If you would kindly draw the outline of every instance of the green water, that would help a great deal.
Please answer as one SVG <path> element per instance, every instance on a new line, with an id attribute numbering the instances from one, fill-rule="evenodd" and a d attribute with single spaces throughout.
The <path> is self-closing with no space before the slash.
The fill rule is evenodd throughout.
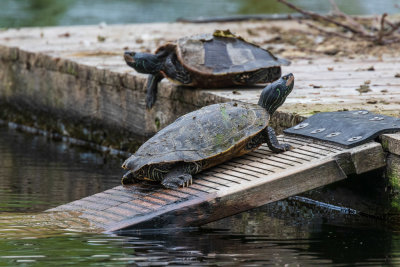
<path id="1" fill-rule="evenodd" d="M 188 0 L 115 0 L 111 1 L 103 0 L 0 0 L 0 27 L 52 26 L 57 25 L 97 24 L 103 22 L 111 24 L 151 22 L 167 22 L 174 21 L 178 18 L 192 18 L 202 16 L 206 17 L 235 15 L 240 14 L 255 14 L 288 13 L 293 12 L 285 6 L 273 0 L 204 0 L 200 1 Z M 400 13 L 400 9 L 395 7 L 395 4 L 399 4 L 398 0 L 336 0 L 339 7 L 348 14 L 365 14 Z M 319 12 L 327 12 L 331 9 L 328 0 L 292 0 L 291 2 L 308 9 Z"/>
<path id="2" fill-rule="evenodd" d="M 40 212 L 52 207 L 99 192 L 117 185 L 123 172 L 120 168 L 122 160 L 104 157 L 100 154 L 60 142 L 51 141 L 43 137 L 21 133 L 0 125 L 0 266 L 153 266 L 168 265 L 225 266 L 257 266 L 262 265 L 295 266 L 322 265 L 339 266 L 358 265 L 365 266 L 400 265 L 400 233 L 379 220 L 337 212 L 321 207 L 305 205 L 294 200 L 287 200 L 268 205 L 194 229 L 164 229 L 140 231 L 123 231 L 117 234 L 107 234 L 91 233 L 91 228 L 64 228 L 57 225 L 54 215 L 44 215 Z"/>

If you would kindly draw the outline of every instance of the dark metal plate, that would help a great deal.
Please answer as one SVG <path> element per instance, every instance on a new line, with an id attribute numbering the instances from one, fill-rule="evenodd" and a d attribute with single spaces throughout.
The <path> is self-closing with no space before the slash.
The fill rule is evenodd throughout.
<path id="1" fill-rule="evenodd" d="M 365 143 L 384 133 L 392 133 L 400 130 L 400 118 L 393 117 L 377 114 L 364 110 L 357 111 L 327 112 L 315 114 L 301 123 L 284 131 L 285 134 L 298 135 L 320 140 L 339 144 L 349 148 Z"/>

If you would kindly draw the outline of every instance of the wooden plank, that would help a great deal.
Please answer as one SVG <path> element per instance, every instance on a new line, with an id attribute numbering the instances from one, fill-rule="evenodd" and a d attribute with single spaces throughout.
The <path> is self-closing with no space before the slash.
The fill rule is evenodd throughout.
<path id="1" fill-rule="evenodd" d="M 229 179 L 223 177 L 217 176 L 219 175 L 214 175 L 210 172 L 207 172 L 202 175 L 200 174 L 196 176 L 196 180 L 200 182 L 203 181 L 213 183 L 218 187 L 222 186 L 224 187 L 228 187 L 236 184 L 240 184 L 241 183 L 236 180 L 232 179 L 232 177 L 229 177 Z"/>
<path id="2" fill-rule="evenodd" d="M 241 184 L 242 183 L 244 179 L 239 178 L 237 175 L 241 175 L 242 174 L 238 173 L 230 172 L 232 173 L 228 176 L 229 175 L 225 176 L 227 173 L 219 173 L 207 172 L 206 175 L 210 177 L 216 178 L 222 180 L 220 181 L 224 183 L 227 182 L 230 184 L 226 184 L 230 186 L 237 184 Z M 236 175 L 236 176 L 233 175 L 237 174 Z"/>
<path id="3" fill-rule="evenodd" d="M 353 149 L 354 152 L 351 155 L 351 162 L 353 162 L 356 172 L 356 174 L 360 174 L 380 168 L 386 166 L 386 162 L 385 159 L 386 157 L 384 152 L 382 146 L 376 146 L 367 150 L 364 149 L 370 145 L 368 144 L 363 144 L 365 145 L 358 146 Z M 363 151 L 363 153 L 359 153 L 359 151 Z"/>
<path id="4" fill-rule="evenodd" d="M 350 174 L 363 172 L 384 166 L 385 162 L 381 145 L 373 142 L 351 149 L 346 149 L 302 138 L 285 138 L 288 143 L 294 142 L 298 144 L 296 149 L 279 154 L 268 152 L 264 146 L 249 155 L 238 158 L 215 167 L 196 176 L 192 185 L 187 188 L 172 189 L 164 189 L 158 185 L 140 184 L 129 186 L 120 186 L 86 198 L 49 210 L 49 212 L 74 210 L 80 218 L 93 224 L 101 231 L 114 231 L 126 228 L 189 226 L 197 226 L 293 195 L 346 178 Z M 308 157 L 304 160 L 299 151 Z M 265 170 L 274 168 L 274 172 Z M 293 153 L 299 157 L 293 158 Z"/>
<path id="5" fill-rule="evenodd" d="M 208 176 L 212 177 L 214 176 L 229 180 L 230 180 L 237 179 L 235 180 L 239 183 L 243 183 L 246 182 L 251 181 L 260 177 L 262 176 L 256 175 L 251 174 L 252 177 L 251 177 L 245 173 L 240 172 L 238 171 L 228 170 L 227 172 L 226 168 L 224 171 L 218 172 L 217 171 L 213 172 L 214 171 L 207 172 Z M 223 167 L 224 166 L 220 167 L 223 168 Z"/>
<path id="6" fill-rule="evenodd" d="M 395 133 L 393 134 L 385 134 L 380 137 L 382 144 L 383 148 L 387 151 L 393 154 L 400 156 L 400 133 Z"/>
<path id="7" fill-rule="evenodd" d="M 259 163 L 261 163 L 266 166 L 270 167 L 271 169 L 275 171 L 277 169 L 285 169 L 286 166 L 283 164 L 278 163 L 269 159 L 268 157 L 264 158 L 257 157 L 252 154 L 247 154 L 249 155 L 243 156 L 243 159 L 247 159 L 247 160 Z"/>
<path id="8" fill-rule="evenodd" d="M 268 158 L 271 160 L 278 163 L 291 166 L 294 166 L 294 164 L 293 160 L 289 160 L 286 158 L 279 157 L 273 156 L 275 157 Z M 261 157 L 261 158 L 265 157 L 265 153 L 261 153 L 259 149 L 258 151 L 251 152 L 251 155 L 253 155 L 257 157 Z M 296 161 L 294 162 L 296 163 L 300 163 L 302 162 Z"/>
<path id="9" fill-rule="evenodd" d="M 230 164 L 229 162 L 222 165 L 218 166 L 214 168 L 210 171 L 211 175 L 216 175 L 220 177 L 221 177 L 221 174 L 227 174 L 226 178 L 229 179 L 234 179 L 238 182 L 240 183 L 244 181 L 250 181 L 255 178 L 259 178 L 261 173 L 258 170 L 257 172 L 245 167 L 245 165 Z M 249 174 L 250 176 L 249 178 L 245 178 L 244 176 L 248 176 Z M 215 172 L 212 171 L 215 170 Z"/>

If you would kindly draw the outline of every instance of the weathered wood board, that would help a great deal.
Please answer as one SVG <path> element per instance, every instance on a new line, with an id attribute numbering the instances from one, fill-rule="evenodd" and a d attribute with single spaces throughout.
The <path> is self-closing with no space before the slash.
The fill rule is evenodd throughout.
<path id="1" fill-rule="evenodd" d="M 381 140 L 383 148 L 392 154 L 394 154 L 398 156 L 400 156 L 400 133 L 396 133 L 392 134 L 385 134 L 381 136 Z"/>
<path id="2" fill-rule="evenodd" d="M 249 154 L 220 165 L 196 175 L 194 182 L 190 187 L 173 190 L 163 188 L 159 186 L 139 184 L 128 186 L 120 186 L 52 209 L 47 212 L 64 211 L 67 217 L 69 212 L 75 212 L 80 219 L 86 219 L 100 231 L 115 231 L 128 228 L 147 228 L 189 226 L 198 226 L 253 208 L 291 196 L 344 179 L 350 174 L 362 173 L 385 166 L 385 158 L 381 145 L 375 142 L 371 142 L 351 149 L 346 149 L 333 145 L 296 137 L 280 136 L 280 141 L 290 143 L 296 149 L 279 154 L 274 154 L 265 145 Z"/>

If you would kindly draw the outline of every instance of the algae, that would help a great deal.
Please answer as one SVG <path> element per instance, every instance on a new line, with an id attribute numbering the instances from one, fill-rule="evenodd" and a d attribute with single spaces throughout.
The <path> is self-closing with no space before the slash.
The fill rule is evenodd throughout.
<path id="1" fill-rule="evenodd" d="M 160 130 L 161 126 L 161 122 L 159 118 L 157 116 L 155 119 L 155 124 L 157 131 Z"/>
<path id="2" fill-rule="evenodd" d="M 75 69 L 72 64 L 68 64 L 67 71 L 67 73 L 73 75 L 73 76 L 77 76 L 78 74 L 76 70 Z"/>
<path id="3" fill-rule="evenodd" d="M 388 151 L 389 147 L 389 143 L 388 140 L 382 139 L 381 142 L 382 147 L 384 151 Z"/>
<path id="4" fill-rule="evenodd" d="M 225 139 L 223 134 L 218 133 L 217 135 L 216 133 L 215 140 L 215 144 L 220 146 L 221 145 L 224 143 L 224 139 Z"/>
<path id="5" fill-rule="evenodd" d="M 105 125 L 101 121 L 97 121 L 92 119 L 79 119 L 63 116 L 48 116 L 47 112 L 39 110 L 35 110 L 24 108 L 20 108 L 16 105 L 12 105 L 0 102 L 0 119 L 8 122 L 12 122 L 21 125 L 20 129 L 37 134 L 42 134 L 56 140 L 60 140 L 64 137 L 76 139 L 73 143 L 79 145 L 88 147 L 103 152 L 107 152 L 111 149 L 122 151 L 126 151 L 131 153 L 135 152 L 144 141 L 144 137 L 133 134 L 126 129 L 122 129 L 118 127 Z"/>
<path id="6" fill-rule="evenodd" d="M 390 188 L 391 198 L 390 204 L 391 208 L 395 210 L 396 212 L 400 212 L 400 168 L 397 164 L 392 162 L 391 166 L 387 170 L 386 176 L 387 176 L 389 188 Z"/>
<path id="7" fill-rule="evenodd" d="M 230 118 L 226 111 L 226 107 L 222 106 L 221 105 L 220 111 L 221 109 L 221 114 L 224 121 L 226 122 L 230 120 Z"/>

